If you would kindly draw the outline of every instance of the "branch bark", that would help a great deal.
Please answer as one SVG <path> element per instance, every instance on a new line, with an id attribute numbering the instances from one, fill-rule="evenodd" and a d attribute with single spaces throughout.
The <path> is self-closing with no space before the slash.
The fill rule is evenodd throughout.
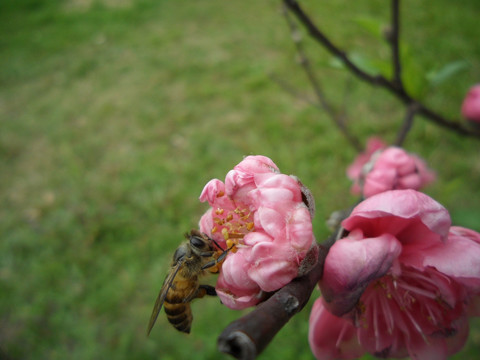
<path id="1" fill-rule="evenodd" d="M 408 106 L 407 110 L 403 124 L 398 133 L 397 136 L 396 140 L 394 144 L 397 146 L 401 147 L 402 146 L 405 139 L 412 126 L 414 118 L 419 109 L 419 107 L 417 103 L 413 103 Z"/>
<path id="2" fill-rule="evenodd" d="M 401 77 L 401 71 L 400 51 L 399 44 L 400 22 L 400 0 L 391 0 L 391 33 L 389 38 L 391 45 L 392 58 L 393 70 L 394 75 L 393 78 L 393 83 L 398 89 L 404 89 Z"/>

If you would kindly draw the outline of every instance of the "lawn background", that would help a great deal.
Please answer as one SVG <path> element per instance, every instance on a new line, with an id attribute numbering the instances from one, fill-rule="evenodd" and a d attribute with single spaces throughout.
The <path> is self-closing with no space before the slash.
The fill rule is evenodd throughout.
<path id="1" fill-rule="evenodd" d="M 144 336 L 150 313 L 172 255 L 186 231 L 195 226 L 207 206 L 197 201 L 204 184 L 213 177 L 224 179 L 225 174 L 247 154 L 261 154 L 271 157 L 283 172 L 298 175 L 316 197 L 315 235 L 319 241 L 329 236 L 325 221 L 331 212 L 354 203 L 344 171 L 356 154 L 323 113 L 284 92 L 269 76 L 275 74 L 306 94 L 310 88 L 295 60 L 295 51 L 278 1 L 164 0 L 4 0 L 0 1 L 0 295 L 0 349 L 12 359 L 206 359 L 226 358 L 216 351 L 216 337 L 229 322 L 243 314 L 222 307 L 216 298 L 193 303 L 195 319 L 191 335 L 178 334 L 161 315 L 149 339 Z M 479 1 L 465 0 L 453 6 L 450 0 L 422 1 L 403 0 L 402 36 L 420 74 L 461 59 L 470 66 L 446 82 L 428 91 L 424 101 L 446 116 L 459 118 L 459 107 L 468 87 L 480 80 Z M 480 231 L 480 141 L 457 136 L 418 117 L 404 147 L 421 155 L 437 173 L 439 181 L 425 190 L 450 210 L 454 223 Z M 330 67 L 331 57 L 307 38 L 304 43 L 330 100 L 347 111 L 351 129 L 364 141 L 374 133 L 392 142 L 404 115 L 402 106 L 388 94 L 359 82 L 343 71 Z M 364 16 L 388 23 L 388 2 L 380 0 L 302 1 L 323 29 L 344 48 L 366 57 L 388 59 L 388 50 L 354 20 Z M 260 359 L 312 359 L 307 340 L 309 306 L 284 327 Z M 467 347 L 456 359 L 477 359 L 480 348 L 480 323 L 476 320 Z"/>

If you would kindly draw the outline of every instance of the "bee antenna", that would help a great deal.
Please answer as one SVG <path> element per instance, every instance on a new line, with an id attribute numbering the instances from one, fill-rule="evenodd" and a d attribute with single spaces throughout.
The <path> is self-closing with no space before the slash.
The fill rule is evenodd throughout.
<path id="1" fill-rule="evenodd" d="M 217 248 L 223 251 L 225 251 L 225 249 L 224 249 L 212 238 L 209 239 L 214 243 Z"/>

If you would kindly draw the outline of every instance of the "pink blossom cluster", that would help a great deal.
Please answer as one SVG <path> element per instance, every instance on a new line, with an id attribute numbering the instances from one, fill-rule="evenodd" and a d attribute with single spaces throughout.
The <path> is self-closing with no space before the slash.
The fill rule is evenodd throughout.
<path id="1" fill-rule="evenodd" d="M 366 151 L 358 156 L 354 162 L 347 170 L 347 174 L 354 182 L 352 189 L 353 194 L 361 194 L 366 198 L 385 191 L 399 189 L 411 189 L 418 190 L 435 180 L 435 175 L 432 171 L 428 169 L 424 161 L 414 154 L 408 153 L 401 148 L 392 146 L 388 147 L 378 138 L 371 138 L 368 143 Z"/>
<path id="2" fill-rule="evenodd" d="M 325 260 L 323 277 L 319 284 L 323 295 L 314 304 L 310 318 L 309 342 L 316 359 L 354 359 L 367 352 L 380 357 L 392 357 L 399 358 L 409 356 L 413 359 L 445 359 L 462 348 L 468 335 L 468 316 L 480 316 L 480 234 L 466 228 L 451 226 L 450 216 L 446 209 L 430 197 L 414 190 L 392 190 L 364 199 L 341 224 L 350 233 L 332 246 Z"/>
<path id="3" fill-rule="evenodd" d="M 261 301 L 263 293 L 274 291 L 282 287 L 299 275 L 299 269 L 304 267 L 304 261 L 310 249 L 316 249 L 312 228 L 313 204 L 311 198 L 307 207 L 305 201 L 305 190 L 297 178 L 280 173 L 278 168 L 269 158 L 262 156 L 248 156 L 226 175 L 225 182 L 215 179 L 207 183 L 200 196 L 200 201 L 208 201 L 211 207 L 200 219 L 200 230 L 210 236 L 226 248 L 232 248 L 222 266 L 216 287 L 218 294 L 224 304 L 233 309 L 242 309 L 256 304 Z M 314 255 L 313 263 L 317 260 Z"/>

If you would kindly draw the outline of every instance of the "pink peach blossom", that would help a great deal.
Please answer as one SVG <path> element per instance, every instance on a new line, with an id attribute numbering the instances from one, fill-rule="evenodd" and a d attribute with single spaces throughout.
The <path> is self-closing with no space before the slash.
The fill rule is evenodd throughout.
<path id="1" fill-rule="evenodd" d="M 354 173 L 350 171 L 350 175 L 358 175 L 353 178 L 355 182 L 352 188 L 352 192 L 358 194 L 362 192 L 364 197 L 368 197 L 385 191 L 397 189 L 411 189 L 418 190 L 435 180 L 435 175 L 432 171 L 428 169 L 424 161 L 416 155 L 407 153 L 406 151 L 400 148 L 391 146 L 385 149 L 377 150 L 363 166 L 362 171 Z"/>
<path id="2" fill-rule="evenodd" d="M 208 201 L 211 207 L 200 219 L 200 230 L 213 238 L 225 248 L 235 246 L 227 256 L 222 266 L 216 288 L 219 296 L 224 304 L 233 309 L 240 309 L 254 305 L 260 301 L 264 293 L 277 290 L 299 275 L 299 270 L 303 266 L 302 262 L 315 243 L 312 228 L 313 204 L 310 196 L 306 195 L 306 190 L 296 177 L 281 174 L 278 168 L 269 158 L 262 156 L 248 156 L 226 175 L 225 184 L 216 178 L 207 183 L 200 196 L 200 201 Z M 308 208 L 304 201 L 305 196 L 310 197 L 310 203 Z"/>
<path id="3" fill-rule="evenodd" d="M 331 248 L 325 260 L 323 280 L 319 281 L 323 297 L 317 300 L 311 313 L 309 339 L 312 350 L 317 359 L 353 359 L 367 352 L 380 357 L 402 357 L 409 356 L 413 359 L 445 359 L 462 348 L 468 335 L 468 316 L 478 315 L 478 307 L 480 296 L 480 233 L 460 227 L 450 227 L 450 218 L 446 209 L 428 196 L 413 190 L 394 190 L 380 193 L 361 202 L 342 223 L 350 235 L 337 241 Z"/>
<path id="4" fill-rule="evenodd" d="M 370 137 L 367 142 L 366 150 L 357 156 L 353 163 L 347 168 L 347 175 L 354 183 L 352 187 L 352 193 L 357 194 L 361 193 L 360 179 L 364 176 L 364 173 L 369 171 L 368 164 L 375 153 L 382 149 L 386 148 L 387 144 L 383 142 L 384 141 L 377 137 Z"/>
<path id="5" fill-rule="evenodd" d="M 480 123 L 480 84 L 471 87 L 468 92 L 462 104 L 461 108 L 461 112 L 464 117 L 469 120 L 476 123 Z"/>

